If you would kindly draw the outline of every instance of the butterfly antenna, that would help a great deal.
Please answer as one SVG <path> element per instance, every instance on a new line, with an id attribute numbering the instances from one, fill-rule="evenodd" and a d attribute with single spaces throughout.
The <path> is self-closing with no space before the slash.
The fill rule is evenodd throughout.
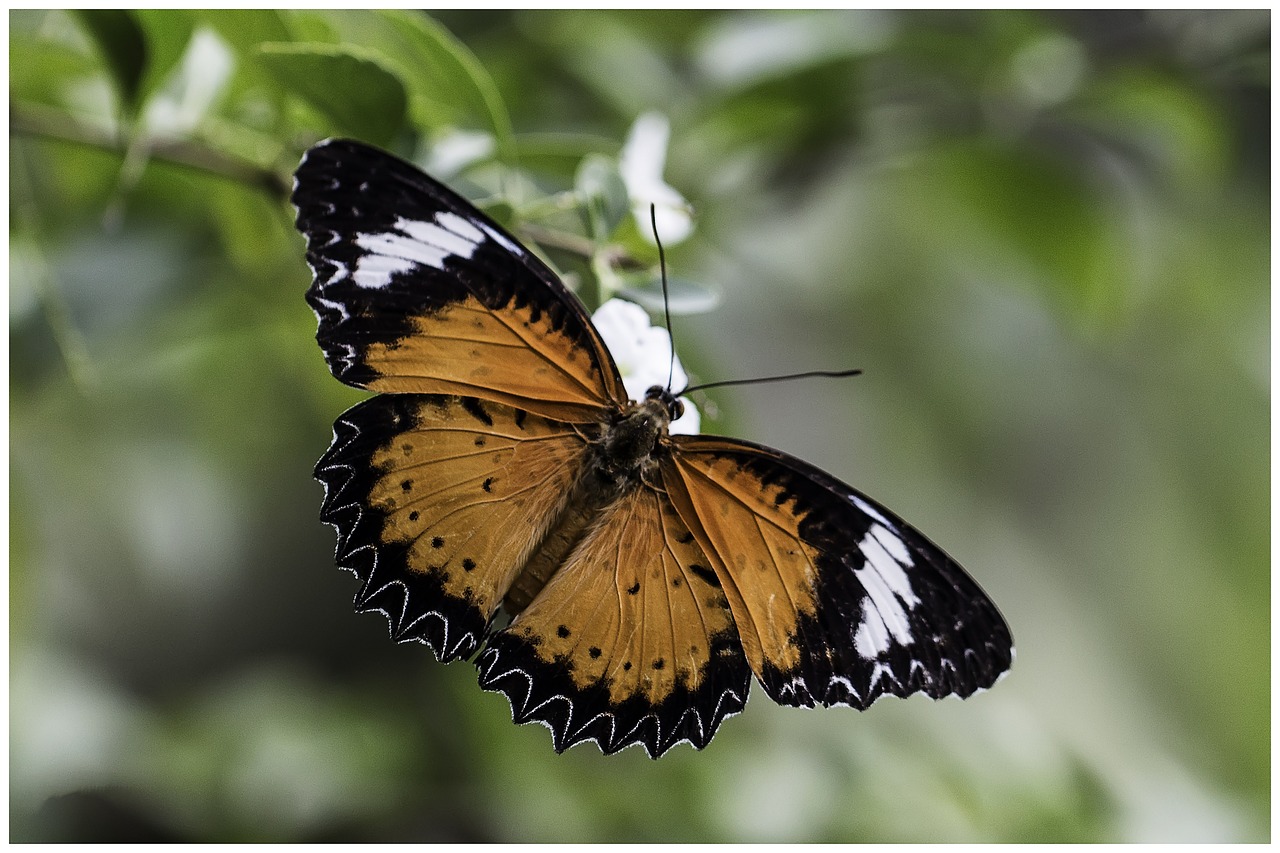
<path id="1" fill-rule="evenodd" d="M 694 391 L 704 390 L 708 388 L 783 381 L 815 377 L 848 377 L 862 374 L 861 368 L 841 371 L 811 371 L 793 374 L 743 379 L 718 381 L 687 387 L 676 396 L 683 396 Z"/>
<path id="2" fill-rule="evenodd" d="M 658 234 L 656 219 L 656 205 L 651 203 L 650 208 L 652 229 L 659 254 L 665 321 L 670 341 L 671 355 L 668 380 L 665 387 L 668 393 L 671 389 L 671 385 L 674 374 L 674 364 L 675 360 L 674 341 L 669 304 L 668 283 L 665 265 L 665 253 Z"/>

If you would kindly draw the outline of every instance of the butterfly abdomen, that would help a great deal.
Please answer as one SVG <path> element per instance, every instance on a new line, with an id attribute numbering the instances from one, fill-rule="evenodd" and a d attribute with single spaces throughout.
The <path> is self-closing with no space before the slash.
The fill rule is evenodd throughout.
<path id="1" fill-rule="evenodd" d="M 554 520 L 545 536 L 534 551 L 507 593 L 503 602 L 504 609 L 513 617 L 523 611 L 540 592 L 588 530 L 603 508 L 612 502 L 613 495 L 606 494 L 600 483 L 594 482 L 593 471 L 586 470 L 575 486 L 561 514 Z"/>

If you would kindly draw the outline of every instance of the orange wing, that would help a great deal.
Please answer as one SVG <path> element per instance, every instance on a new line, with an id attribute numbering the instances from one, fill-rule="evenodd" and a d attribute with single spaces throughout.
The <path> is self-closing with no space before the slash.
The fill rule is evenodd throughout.
<path id="1" fill-rule="evenodd" d="M 293 196 L 315 279 L 306 297 L 319 318 L 318 338 L 334 376 L 349 384 L 375 391 L 462 395 L 482 398 L 558 420 L 579 423 L 600 419 L 601 410 L 627 401 L 617 369 L 581 304 L 543 263 L 468 202 L 406 162 L 355 141 L 336 140 L 311 148 L 298 168 Z"/>
<path id="2" fill-rule="evenodd" d="M 774 450 L 745 442 L 707 436 L 676 436 L 663 469 L 671 500 L 713 565 L 723 585 L 749 664 L 773 700 L 789 705 L 844 704 L 864 708 L 885 692 L 905 696 L 920 690 L 935 698 L 954 693 L 962 697 L 992 685 L 1011 665 L 1013 650 L 1009 630 L 992 602 L 952 559 L 887 509 L 813 466 Z"/>
<path id="3" fill-rule="evenodd" d="M 355 406 L 336 421 L 333 445 L 316 466 L 316 474 L 327 490 L 320 517 L 338 530 L 337 562 L 365 581 L 356 597 L 356 610 L 379 610 L 387 615 L 394 639 L 423 641 L 445 662 L 474 653 L 504 595 L 549 526 L 564 508 L 587 446 L 572 427 L 500 405 L 469 398 L 417 395 L 380 395 Z"/>
<path id="4" fill-rule="evenodd" d="M 511 702 L 515 722 L 541 721 L 551 729 L 557 752 L 584 740 L 595 740 L 605 755 L 638 743 L 654 758 L 685 739 L 700 749 L 706 745 L 723 719 L 740 711 L 746 700 L 750 676 L 725 597 L 705 555 L 664 494 L 647 487 L 637 487 L 604 510 L 595 525 L 531 604 L 504 630 L 494 635 L 477 661 L 483 688 L 503 692 Z"/>

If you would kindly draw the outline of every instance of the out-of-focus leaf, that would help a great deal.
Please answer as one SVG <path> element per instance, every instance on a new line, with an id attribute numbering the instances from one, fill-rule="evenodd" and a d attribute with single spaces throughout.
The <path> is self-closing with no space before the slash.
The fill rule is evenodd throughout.
<path id="1" fill-rule="evenodd" d="M 341 39 L 376 51 L 394 64 L 407 87 L 413 123 L 426 129 L 477 124 L 494 135 L 499 159 L 509 162 L 513 159 L 512 129 L 505 103 L 489 75 L 471 51 L 438 23 L 421 13 L 396 10 L 380 12 L 372 16 L 347 12 L 330 12 L 325 16 L 336 23 Z"/>
<path id="2" fill-rule="evenodd" d="M 198 16 L 217 31 L 219 35 L 243 55 L 250 55 L 251 51 L 266 42 L 286 42 L 292 40 L 292 34 L 289 26 L 278 11 L 266 9 L 212 9 L 199 11 Z"/>
<path id="3" fill-rule="evenodd" d="M 290 10 L 287 14 L 286 23 L 297 41 L 332 43 L 336 44 L 343 41 L 326 11 L 306 10 Z"/>
<path id="4" fill-rule="evenodd" d="M 190 41 L 195 25 L 195 17 L 188 10 L 169 9 L 139 9 L 132 12 L 144 33 L 149 53 L 149 61 L 141 82 L 140 102 L 158 89 L 182 59 Z"/>
<path id="5" fill-rule="evenodd" d="M 720 293 L 714 286 L 679 277 L 668 276 L 668 294 L 670 310 L 673 315 L 684 315 L 705 313 L 714 309 L 720 303 Z M 664 302 L 661 280 L 649 272 L 640 277 L 626 276 L 624 286 L 618 291 L 619 295 L 638 304 L 656 314 L 662 314 Z"/>
<path id="6" fill-rule="evenodd" d="M 108 9 L 82 9 L 74 12 L 84 28 L 91 36 L 101 53 L 115 85 L 123 107 L 131 114 L 139 107 L 142 81 L 150 59 L 146 35 L 134 12 L 130 10 Z"/>
<path id="7" fill-rule="evenodd" d="M 438 23 L 424 15 L 395 11 L 384 13 L 396 29 L 420 51 L 421 71 L 432 78 L 430 82 L 444 91 L 456 93 L 462 103 L 467 103 L 474 108 L 477 102 L 497 141 L 500 158 L 510 158 L 512 150 L 512 130 L 509 117 L 501 96 L 484 67 L 469 49 Z"/>
<path id="8" fill-rule="evenodd" d="M 48 39 L 37 39 L 33 35 L 11 29 L 9 44 L 9 87 L 10 99 L 62 106 L 68 88 L 75 80 L 92 75 L 97 67 L 97 58 L 79 51 L 65 43 Z"/>
<path id="9" fill-rule="evenodd" d="M 1183 189 L 1210 186 L 1222 175 L 1229 152 L 1228 142 L 1223 133 L 1223 122 L 1218 109 L 1188 87 L 1148 71 L 1126 73 L 1098 87 L 1085 113 L 1085 120 L 1142 154 L 1144 167 L 1153 173 L 1171 176 Z"/>
<path id="10" fill-rule="evenodd" d="M 961 143 L 936 151 L 903 176 L 900 193 L 893 196 L 905 224 L 928 241 L 939 257 L 983 269 L 996 279 L 1016 274 L 1044 284 L 1051 299 L 1061 307 L 1108 323 L 1132 287 L 1131 267 L 1121 262 L 1116 226 L 1106 205 L 1090 193 L 1088 185 L 1072 178 L 1063 164 L 1046 157 L 992 145 Z"/>
<path id="11" fill-rule="evenodd" d="M 721 19 L 705 29 L 697 46 L 697 60 L 707 78 L 725 90 L 746 88 L 768 79 L 792 75 L 803 68 L 827 63 L 833 60 L 872 53 L 883 49 L 898 29 L 895 13 L 863 9 L 825 10 L 802 16 L 776 11 L 753 11 Z"/>
<path id="12" fill-rule="evenodd" d="M 629 206 L 629 196 L 616 159 L 598 155 L 590 155 L 581 162 L 575 181 L 575 187 L 585 205 L 592 237 L 597 240 L 606 240 L 616 229 L 628 212 Z"/>
<path id="13" fill-rule="evenodd" d="M 239 58 L 225 96 L 232 122 L 225 133 L 218 133 L 217 142 L 247 156 L 271 149 L 263 137 L 273 137 L 278 148 L 285 137 L 294 130 L 287 122 L 286 98 L 287 90 L 263 64 L 256 61 L 258 46 L 266 42 L 312 41 L 329 41 L 325 39 L 296 39 L 288 23 L 278 11 L 261 9 L 212 9 L 198 11 L 199 20 L 227 43 Z M 249 129 L 261 131 L 262 136 L 250 133 Z M 206 125 L 204 134 L 211 136 L 211 129 Z"/>
<path id="14" fill-rule="evenodd" d="M 513 230 L 518 220 L 514 207 L 507 201 L 496 201 L 490 204 L 486 204 L 481 207 L 482 211 L 500 225 L 508 230 Z"/>
<path id="15" fill-rule="evenodd" d="M 614 138 L 585 133 L 553 132 L 544 133 L 518 134 L 514 140 L 514 147 L 518 161 L 523 167 L 554 178 L 569 181 L 575 176 L 578 165 L 583 158 L 593 154 L 616 158 L 619 148 L 619 141 Z"/>
<path id="16" fill-rule="evenodd" d="M 260 46 L 259 59 L 280 82 L 332 121 L 336 131 L 361 137 L 375 143 L 388 144 L 403 126 L 406 106 L 406 92 L 399 78 L 376 58 L 358 49 L 319 44 L 267 43 Z"/>

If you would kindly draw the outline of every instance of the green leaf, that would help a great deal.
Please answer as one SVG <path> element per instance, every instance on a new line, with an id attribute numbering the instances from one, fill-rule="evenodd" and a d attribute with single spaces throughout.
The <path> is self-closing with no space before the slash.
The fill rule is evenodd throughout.
<path id="1" fill-rule="evenodd" d="M 629 196 L 616 159 L 600 155 L 591 155 L 583 159 L 575 179 L 575 188 L 580 195 L 586 208 L 591 235 L 597 241 L 607 240 L 612 235 L 629 211 Z"/>
<path id="2" fill-rule="evenodd" d="M 720 292 L 713 286 L 682 278 L 668 276 L 668 295 L 670 310 L 673 315 L 687 315 L 710 312 L 720 303 Z M 640 277 L 625 276 L 626 283 L 617 294 L 657 314 L 663 311 L 663 293 L 660 279 L 650 272 Z"/>
<path id="3" fill-rule="evenodd" d="M 405 89 L 399 78 L 372 55 L 349 46 L 341 47 L 323 44 L 266 43 L 259 46 L 259 59 L 278 81 L 329 119 L 336 131 L 357 136 L 379 144 L 389 144 L 404 124 L 407 101 Z"/>
<path id="4" fill-rule="evenodd" d="M 381 13 L 417 53 L 415 67 L 424 80 L 426 91 L 434 92 L 436 97 L 452 99 L 455 107 L 480 114 L 495 135 L 499 159 L 510 162 L 513 152 L 513 131 L 507 109 L 494 82 L 477 58 L 466 46 L 436 21 L 421 14 L 396 10 Z"/>
<path id="5" fill-rule="evenodd" d="M 11 109 L 14 102 L 39 103 L 63 107 L 66 93 L 75 81 L 91 76 L 99 71 L 98 58 L 63 42 L 38 37 L 37 33 L 18 28 L 15 24 L 10 30 L 9 63 Z"/>
<path id="6" fill-rule="evenodd" d="M 186 10 L 168 9 L 141 9 L 132 11 L 144 34 L 149 52 L 149 61 L 141 82 L 139 98 L 140 103 L 157 90 L 183 58 L 195 27 L 195 20 L 192 14 Z"/>
<path id="7" fill-rule="evenodd" d="M 265 9 L 218 9 L 214 10 L 203 10 L 198 13 L 201 19 L 214 29 L 223 39 L 240 53 L 247 56 L 260 45 L 267 42 L 285 42 L 293 40 L 293 34 L 279 12 Z"/>
<path id="8" fill-rule="evenodd" d="M 82 9 L 73 12 L 99 49 L 117 89 L 123 108 L 132 115 L 137 110 L 143 77 L 148 64 L 149 52 L 145 33 L 134 13 L 129 10 L 95 9 Z"/>
<path id="9" fill-rule="evenodd" d="M 506 107 L 491 77 L 472 53 L 448 31 L 421 13 L 396 10 L 373 13 L 334 10 L 324 13 L 324 18 L 333 24 L 343 43 L 357 44 L 386 58 L 390 67 L 396 69 L 407 90 L 411 120 L 420 129 L 436 130 L 448 127 L 470 127 L 492 132 L 495 138 L 497 158 L 506 164 L 515 161 L 511 124 Z"/>

